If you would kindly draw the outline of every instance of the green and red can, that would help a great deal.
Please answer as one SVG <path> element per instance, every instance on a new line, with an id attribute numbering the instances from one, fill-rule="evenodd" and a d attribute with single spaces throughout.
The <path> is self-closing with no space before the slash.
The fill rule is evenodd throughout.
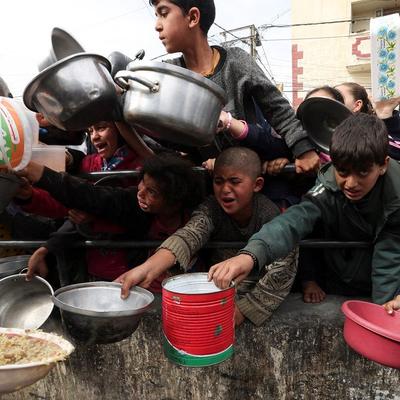
<path id="1" fill-rule="evenodd" d="M 234 331 L 234 313 L 235 305 L 234 301 L 235 291 L 233 286 L 226 289 L 220 289 L 207 279 L 207 273 L 190 273 L 171 277 L 162 282 L 162 315 L 164 339 L 164 350 L 167 357 L 172 361 L 180 365 L 197 366 L 207 366 L 221 362 L 233 355 Z"/>

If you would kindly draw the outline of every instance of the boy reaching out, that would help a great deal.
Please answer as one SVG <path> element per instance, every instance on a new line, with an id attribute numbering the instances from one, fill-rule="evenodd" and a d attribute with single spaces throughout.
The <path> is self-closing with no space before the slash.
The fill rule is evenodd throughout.
<path id="1" fill-rule="evenodd" d="M 263 185 L 260 160 L 254 151 L 243 147 L 231 147 L 220 154 L 215 163 L 213 179 L 214 196 L 211 196 L 194 211 L 189 221 L 161 244 L 157 252 L 142 264 L 117 278 L 117 282 L 122 283 L 122 297 L 128 297 L 130 286 L 137 285 L 148 287 L 153 280 L 161 276 L 177 263 L 185 272 L 189 269 L 191 260 L 207 241 L 245 241 L 264 224 L 279 214 L 279 210 L 267 197 L 259 193 Z M 297 266 L 297 250 L 293 250 L 287 257 L 262 268 L 260 272 L 261 278 L 258 273 L 251 276 L 245 283 L 238 287 L 239 298 L 236 302 L 235 322 L 239 325 L 246 317 L 257 325 L 262 324 L 280 304 L 289 292 L 295 277 Z M 236 249 L 222 248 L 208 249 L 208 265 L 226 259 L 236 253 Z"/>
<path id="2" fill-rule="evenodd" d="M 289 208 L 286 212 L 263 226 L 261 230 L 250 239 L 247 245 L 237 256 L 211 267 L 208 278 L 221 288 L 227 287 L 232 280 L 239 281 L 245 278 L 255 267 L 269 263 L 285 254 L 310 232 L 318 222 L 322 223 L 324 239 L 331 240 L 352 241 L 357 240 L 370 242 L 371 246 L 364 248 L 338 249 L 324 249 L 324 259 L 327 278 L 326 284 L 328 292 L 345 295 L 371 296 L 374 303 L 383 304 L 398 294 L 400 286 L 400 165 L 388 157 L 388 136 L 384 123 L 372 115 L 358 114 L 349 117 L 337 127 L 332 137 L 330 151 L 332 162 L 321 169 L 316 184 L 306 195 L 302 202 Z"/>

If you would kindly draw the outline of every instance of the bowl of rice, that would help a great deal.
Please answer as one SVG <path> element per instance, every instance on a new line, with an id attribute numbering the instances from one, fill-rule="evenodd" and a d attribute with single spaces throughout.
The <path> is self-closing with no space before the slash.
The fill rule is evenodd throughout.
<path id="1" fill-rule="evenodd" d="M 0 328 L 0 395 L 18 390 L 34 383 L 45 376 L 55 366 L 56 362 L 64 360 L 72 353 L 74 347 L 70 342 L 59 336 L 54 334 L 39 331 L 11 328 Z"/>

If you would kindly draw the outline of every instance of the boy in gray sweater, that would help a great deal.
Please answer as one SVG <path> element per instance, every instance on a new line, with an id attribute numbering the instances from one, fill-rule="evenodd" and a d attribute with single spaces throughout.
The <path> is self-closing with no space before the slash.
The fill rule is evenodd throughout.
<path id="1" fill-rule="evenodd" d="M 122 297 L 128 296 L 130 287 L 134 285 L 148 287 L 153 280 L 161 276 L 176 264 L 185 273 L 190 267 L 191 261 L 198 251 L 209 241 L 246 241 L 267 222 L 279 214 L 278 208 L 266 197 L 259 193 L 264 183 L 261 174 L 261 163 L 256 153 L 247 148 L 231 147 L 220 154 L 216 161 L 213 179 L 214 196 L 211 196 L 196 209 L 184 227 L 178 230 L 161 244 L 156 253 L 141 265 L 120 276 L 117 281 L 123 284 Z M 235 321 L 239 325 L 246 317 L 257 325 L 262 324 L 280 304 L 289 292 L 295 276 L 297 267 L 297 250 L 293 250 L 288 256 L 262 268 L 261 272 L 251 276 L 238 287 L 238 297 L 236 303 Z M 237 250 L 230 248 L 209 248 L 208 265 L 224 260 L 236 254 Z"/>
<path id="2" fill-rule="evenodd" d="M 295 158 L 296 172 L 301 173 L 317 169 L 319 165 L 319 158 L 289 103 L 265 75 L 250 55 L 240 48 L 231 48 L 225 49 L 218 46 L 210 46 L 207 39 L 207 34 L 215 18 L 215 6 L 213 0 L 149 0 L 150 4 L 155 8 L 156 20 L 155 28 L 163 45 L 168 53 L 182 52 L 182 56 L 168 61 L 172 63 L 203 75 L 217 84 L 224 89 L 227 97 L 227 103 L 225 109 L 220 115 L 219 133 L 216 137 L 217 144 L 216 148 L 221 149 L 234 145 L 241 141 L 249 134 L 249 126 L 257 125 L 256 106 L 261 110 L 263 116 L 277 133 L 282 136 Z M 210 149 L 207 153 L 207 158 L 214 158 L 217 154 Z"/>

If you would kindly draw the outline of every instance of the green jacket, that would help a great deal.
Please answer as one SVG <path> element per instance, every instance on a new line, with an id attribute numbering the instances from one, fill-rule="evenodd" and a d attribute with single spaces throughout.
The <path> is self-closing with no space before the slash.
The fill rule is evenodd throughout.
<path id="1" fill-rule="evenodd" d="M 325 262 L 344 282 L 358 289 L 372 292 L 372 298 L 375 303 L 381 304 L 391 299 L 399 292 L 400 286 L 400 165 L 391 159 L 387 172 L 380 177 L 372 190 L 361 202 L 353 203 L 348 200 L 337 186 L 334 176 L 334 167 L 330 164 L 325 165 L 319 172 L 316 184 L 306 195 L 301 203 L 291 207 L 285 212 L 263 226 L 259 232 L 252 236 L 244 250 L 256 255 L 259 265 L 265 265 L 288 254 L 301 240 L 312 232 L 315 225 L 320 221 L 323 229 L 323 239 L 345 241 L 366 241 L 372 244 L 367 248 L 337 249 L 325 249 Z"/>

